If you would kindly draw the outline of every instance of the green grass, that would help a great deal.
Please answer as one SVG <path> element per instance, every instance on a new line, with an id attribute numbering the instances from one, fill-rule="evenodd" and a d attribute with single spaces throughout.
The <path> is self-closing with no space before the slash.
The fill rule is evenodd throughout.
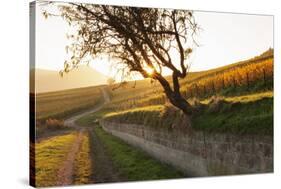
<path id="1" fill-rule="evenodd" d="M 215 111 L 210 110 L 210 108 L 206 108 L 203 112 L 193 118 L 193 128 L 199 130 L 203 130 L 209 132 L 225 132 L 241 134 L 250 134 L 273 135 L 273 98 L 264 98 L 259 100 L 253 101 L 249 101 L 228 103 L 226 102 L 220 105 L 219 110 Z"/>
<path id="2" fill-rule="evenodd" d="M 112 136 L 113 135 L 108 134 L 99 127 L 95 127 L 95 131 L 97 135 L 104 144 L 113 161 L 114 165 L 121 173 L 124 176 L 130 181 L 143 180 L 164 179 L 181 178 L 184 176 L 182 173 L 167 165 L 163 164 L 156 160 L 152 158 L 142 151 L 136 148 L 132 147 L 116 137 Z"/>

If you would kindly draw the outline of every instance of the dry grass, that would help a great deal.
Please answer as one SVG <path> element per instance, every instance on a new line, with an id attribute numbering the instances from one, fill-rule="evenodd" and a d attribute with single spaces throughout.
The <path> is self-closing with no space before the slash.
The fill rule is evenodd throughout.
<path id="1" fill-rule="evenodd" d="M 74 167 L 74 184 L 86 184 L 90 182 L 91 171 L 91 167 L 90 150 L 89 136 L 86 132 L 83 136 L 83 140 L 80 147 L 79 153 L 76 155 Z"/>
<path id="2" fill-rule="evenodd" d="M 46 120 L 45 124 L 46 128 L 50 130 L 64 129 L 67 127 L 64 125 L 64 121 L 62 120 L 52 119 L 50 118 Z"/>
<path id="3" fill-rule="evenodd" d="M 68 134 L 60 136 L 53 137 L 35 144 L 35 165 L 36 171 L 35 175 L 36 181 L 36 187 L 53 186 L 55 186 L 57 182 L 57 172 L 62 164 L 65 160 L 69 151 L 71 148 L 76 136 L 75 132 L 70 134 Z"/>
<path id="4" fill-rule="evenodd" d="M 251 94 L 238 96 L 231 97 L 228 97 L 218 96 L 214 98 L 220 98 L 228 102 L 232 102 L 233 103 L 238 102 L 245 103 L 253 101 L 256 101 L 265 98 L 273 98 L 273 91 L 269 91 L 265 92 Z M 202 104 L 209 104 L 212 99 L 213 98 L 208 98 L 210 99 L 207 99 L 200 101 Z"/>

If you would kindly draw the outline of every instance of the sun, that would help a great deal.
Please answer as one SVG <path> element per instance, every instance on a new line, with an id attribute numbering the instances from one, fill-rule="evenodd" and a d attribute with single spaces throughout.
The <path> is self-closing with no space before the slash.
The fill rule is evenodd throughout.
<path id="1" fill-rule="evenodd" d="M 153 75 L 154 71 L 155 72 L 153 68 L 149 67 L 146 67 L 145 70 L 148 75 Z"/>

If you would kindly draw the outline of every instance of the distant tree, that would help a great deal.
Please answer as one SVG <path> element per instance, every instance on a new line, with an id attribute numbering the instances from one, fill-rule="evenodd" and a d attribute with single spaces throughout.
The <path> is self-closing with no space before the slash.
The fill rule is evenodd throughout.
<path id="1" fill-rule="evenodd" d="M 111 77 L 107 79 L 108 86 L 109 84 L 110 86 L 114 84 L 115 82 L 115 80 Z"/>
<path id="2" fill-rule="evenodd" d="M 74 3 L 59 3 L 60 15 L 71 25 L 78 31 L 74 34 L 69 36 L 70 40 L 73 40 L 73 44 L 65 48 L 73 55 L 70 60 L 65 62 L 64 68 L 63 72 L 68 72 L 72 67 L 76 67 L 85 58 L 91 56 L 92 58 L 108 56 L 116 61 L 118 65 L 122 65 L 122 70 L 123 74 L 139 73 L 145 78 L 151 78 L 158 81 L 162 86 L 167 97 L 172 104 L 183 111 L 187 115 L 191 115 L 193 111 L 191 106 L 182 96 L 180 92 L 180 87 L 179 78 L 186 78 L 189 68 L 187 61 L 192 50 L 191 46 L 197 45 L 194 39 L 194 35 L 198 31 L 198 27 L 195 21 L 192 11 L 180 10 L 145 8 L 123 7 Z M 172 71 L 172 84 L 164 77 L 162 71 L 164 67 Z"/>

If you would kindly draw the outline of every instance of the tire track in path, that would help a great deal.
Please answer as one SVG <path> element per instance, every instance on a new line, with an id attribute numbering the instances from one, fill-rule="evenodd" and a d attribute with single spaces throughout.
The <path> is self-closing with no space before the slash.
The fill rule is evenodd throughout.
<path id="1" fill-rule="evenodd" d="M 71 148 L 70 152 L 69 152 L 65 161 L 60 168 L 57 175 L 58 177 L 57 185 L 61 186 L 68 185 L 72 184 L 73 179 L 72 179 L 74 167 L 75 158 L 83 139 L 83 130 L 81 130 L 77 135 L 76 139 Z"/>

